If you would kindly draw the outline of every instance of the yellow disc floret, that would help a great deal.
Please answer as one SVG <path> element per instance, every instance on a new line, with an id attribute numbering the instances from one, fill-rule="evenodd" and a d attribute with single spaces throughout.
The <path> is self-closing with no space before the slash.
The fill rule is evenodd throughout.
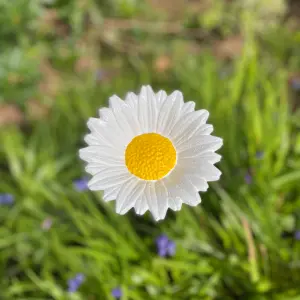
<path id="1" fill-rule="evenodd" d="M 126 165 L 129 171 L 134 175 L 142 179 L 147 180 L 157 180 L 162 178 L 168 174 L 174 167 L 176 163 L 176 151 L 171 141 L 167 138 L 159 134 L 153 133 L 147 133 L 135 137 L 128 145 L 125 152 L 125 159 Z"/>

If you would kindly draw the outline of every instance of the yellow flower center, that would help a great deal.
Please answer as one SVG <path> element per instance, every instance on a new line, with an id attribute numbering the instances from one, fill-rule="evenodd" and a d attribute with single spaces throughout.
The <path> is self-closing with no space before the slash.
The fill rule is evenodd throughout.
<path id="1" fill-rule="evenodd" d="M 128 145 L 125 152 L 125 162 L 129 172 L 138 177 L 145 180 L 157 180 L 162 178 L 168 174 L 174 167 L 176 163 L 177 156 L 176 155 L 176 151 L 171 141 L 167 138 L 155 133 L 147 133 L 134 137 Z"/>

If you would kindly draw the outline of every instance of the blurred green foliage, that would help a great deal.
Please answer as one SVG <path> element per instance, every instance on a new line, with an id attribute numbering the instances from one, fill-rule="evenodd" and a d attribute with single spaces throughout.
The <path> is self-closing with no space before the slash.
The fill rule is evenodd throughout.
<path id="1" fill-rule="evenodd" d="M 0 193 L 14 194 L 15 204 L 0 206 L 0 299 L 82 299 L 87 300 L 112 299 L 111 290 L 117 286 L 121 287 L 124 299 L 261 299 L 300 300 L 300 242 L 294 235 L 300 228 L 300 128 L 299 93 L 292 82 L 299 80 L 300 60 L 299 50 L 300 32 L 293 20 L 283 18 L 288 8 L 283 2 L 257 1 L 216 1 L 204 8 L 189 4 L 179 17 L 168 19 L 172 9 L 151 5 L 150 1 L 119 0 L 109 1 L 84 0 L 31 1 L 19 0 L 9 1 L 1 0 L 0 5 Z M 116 215 L 113 203 L 103 203 L 101 193 L 77 192 L 72 181 L 83 176 L 83 164 L 78 160 L 78 149 L 83 146 L 87 118 L 96 115 L 99 107 L 106 105 L 108 97 L 113 94 L 123 97 L 127 91 L 138 91 L 141 85 L 149 83 L 156 89 L 181 90 L 186 100 L 195 100 L 198 108 L 207 108 L 216 134 L 224 139 L 220 168 L 223 174 L 219 182 L 212 184 L 208 192 L 202 195 L 202 204 L 195 208 L 184 207 L 179 213 L 168 212 L 166 220 L 155 224 L 149 215 L 138 217 L 132 212 L 125 216 Z M 163 232 L 176 242 L 176 255 L 171 258 L 160 258 L 156 253 L 155 238 Z M 87 278 L 75 294 L 67 293 L 67 281 L 77 273 L 84 273 Z M 12 106 L 23 116 L 22 124 L 9 124 L 11 115 L 4 115 L 6 106 Z M 42 223 L 49 218 L 53 221 L 51 228 L 44 228 Z"/>

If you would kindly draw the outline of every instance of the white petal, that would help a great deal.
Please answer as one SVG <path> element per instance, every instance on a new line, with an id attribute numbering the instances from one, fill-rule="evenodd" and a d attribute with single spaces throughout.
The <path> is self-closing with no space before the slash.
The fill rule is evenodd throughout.
<path id="1" fill-rule="evenodd" d="M 127 115 L 125 111 L 126 107 L 128 107 L 126 103 L 118 97 L 115 95 L 109 98 L 109 102 L 112 112 L 114 116 L 115 124 L 118 128 L 118 132 L 119 132 L 124 136 L 126 140 L 126 145 L 137 133 L 137 132 L 131 128 L 128 122 L 126 117 Z M 130 118 L 132 116 L 129 116 L 129 120 Z M 138 128 L 137 126 L 136 129 Z"/>
<path id="2" fill-rule="evenodd" d="M 164 91 L 163 90 L 159 91 L 156 95 L 156 99 L 159 107 L 160 106 L 161 106 L 163 102 L 167 99 L 167 93 Z"/>
<path id="3" fill-rule="evenodd" d="M 138 96 L 135 94 L 131 92 L 129 92 L 126 96 L 125 101 L 128 105 L 133 111 L 133 112 L 136 116 L 138 113 L 138 109 L 137 111 L 138 105 Z"/>
<path id="4" fill-rule="evenodd" d="M 222 156 L 216 153 L 212 152 L 208 152 L 203 154 L 199 157 L 199 160 L 205 160 L 210 163 L 213 164 L 214 164 L 220 161 L 222 157 Z"/>
<path id="5" fill-rule="evenodd" d="M 194 158 L 186 157 L 185 158 L 181 157 L 179 158 L 177 164 L 177 168 L 184 168 L 185 172 L 185 173 L 189 173 L 192 170 L 196 170 L 200 167 L 199 166 L 206 164 L 212 164 L 212 165 L 220 161 L 221 157 L 221 156 L 213 152 L 208 152 L 198 157 L 192 157 Z"/>
<path id="6" fill-rule="evenodd" d="M 178 185 L 174 187 L 174 194 L 176 193 L 181 198 L 182 202 L 187 204 L 191 206 L 195 206 L 199 204 L 201 201 L 200 195 L 199 194 L 197 190 L 186 177 L 183 177 L 181 181 Z"/>
<path id="7" fill-rule="evenodd" d="M 141 89 L 140 95 L 138 96 L 133 93 L 128 93 L 125 101 L 130 107 L 130 111 L 131 109 L 133 115 L 136 116 L 140 127 L 141 127 L 142 131 L 141 133 L 154 132 L 156 127 L 158 108 L 158 101 L 151 87 L 149 86 L 143 86 Z"/>
<path id="8" fill-rule="evenodd" d="M 156 130 L 157 123 L 158 109 L 158 104 L 156 100 L 155 95 L 153 91 L 150 86 L 147 86 L 146 89 L 148 105 L 148 116 L 149 120 L 148 127 L 148 132 L 155 132 Z"/>
<path id="9" fill-rule="evenodd" d="M 197 132 L 196 130 L 193 136 L 196 137 L 200 135 L 207 135 L 211 134 L 213 130 L 213 126 L 210 124 L 205 124 L 201 126 Z"/>
<path id="10" fill-rule="evenodd" d="M 103 145 L 103 141 L 102 141 L 93 134 L 87 134 L 86 136 L 85 134 L 84 141 L 89 145 Z"/>
<path id="11" fill-rule="evenodd" d="M 149 131 L 149 121 L 147 97 L 147 90 L 146 86 L 142 86 L 138 101 L 138 119 L 143 133 L 148 133 Z"/>
<path id="12" fill-rule="evenodd" d="M 190 204 L 188 205 L 194 206 L 200 203 L 201 201 L 200 197 L 196 188 L 188 179 L 185 175 L 184 169 L 182 168 L 175 167 L 175 169 L 171 172 L 169 176 L 165 177 L 162 181 L 163 181 L 168 191 L 170 197 L 175 199 L 179 197 L 183 203 Z"/>
<path id="13" fill-rule="evenodd" d="M 116 151 L 115 148 L 109 148 L 105 150 L 104 151 L 104 147 L 100 146 L 90 146 L 79 150 L 79 155 L 82 160 L 84 160 L 89 163 L 99 163 L 105 165 L 109 165 L 124 166 L 124 155 L 121 154 Z M 96 147 L 99 147 L 99 150 L 96 149 Z"/>
<path id="14" fill-rule="evenodd" d="M 192 141 L 201 138 L 201 136 L 205 136 L 210 135 L 213 131 L 213 126 L 210 124 L 203 124 L 203 125 L 198 128 L 198 129 L 193 131 L 192 133 L 188 135 L 188 139 Z"/>
<path id="15" fill-rule="evenodd" d="M 181 181 L 181 177 L 183 176 L 188 179 L 192 185 L 196 188 L 197 191 L 205 191 L 209 188 L 207 182 L 203 176 L 201 176 L 202 172 L 199 171 L 198 165 L 203 164 L 207 164 L 207 160 L 197 160 L 196 165 L 194 161 L 190 159 L 185 159 L 187 160 L 181 161 L 177 164 L 175 174 L 170 174 L 172 175 L 170 179 L 174 182 L 178 182 Z"/>
<path id="16" fill-rule="evenodd" d="M 158 219 L 155 220 L 161 220 L 165 218 L 168 207 L 168 194 L 167 190 L 162 181 L 156 181 L 154 185 L 155 192 L 157 197 L 158 213 Z"/>
<path id="17" fill-rule="evenodd" d="M 142 195 L 136 202 L 135 206 L 134 207 L 135 210 L 138 215 L 143 215 L 149 208 L 147 203 L 147 199 L 145 195 Z"/>
<path id="18" fill-rule="evenodd" d="M 202 178 L 206 180 L 207 181 L 215 181 L 219 179 L 222 172 L 218 169 L 212 164 L 221 158 L 221 156 L 215 153 L 210 152 L 205 154 L 203 155 L 205 156 L 201 156 L 193 158 L 186 158 L 184 159 L 180 158 L 177 163 L 176 169 L 173 171 L 176 171 L 175 174 L 193 174 L 191 175 L 197 174 L 197 176 Z M 170 175 L 176 176 L 171 173 Z"/>
<path id="19" fill-rule="evenodd" d="M 208 187 L 209 187 L 206 180 L 200 177 L 199 174 L 194 173 L 192 174 L 187 174 L 186 176 L 189 180 L 195 187 L 198 191 L 202 191 L 203 192 L 207 191 Z"/>
<path id="20" fill-rule="evenodd" d="M 89 118 L 87 125 L 90 130 L 94 136 L 98 138 L 99 140 L 105 144 L 109 144 L 111 145 L 109 141 L 105 140 L 105 139 L 102 135 L 102 131 L 103 131 L 100 125 L 101 125 L 101 121 L 103 124 L 104 122 L 99 119 L 95 118 Z"/>
<path id="21" fill-rule="evenodd" d="M 180 144 L 181 139 L 186 139 L 186 135 L 190 133 L 191 131 L 195 130 L 195 127 L 199 128 L 199 127 L 205 123 L 209 115 L 208 111 L 204 110 L 199 110 L 194 112 L 186 114 L 187 115 L 182 116 L 179 120 L 174 126 L 171 132 L 172 141 L 174 141 L 175 145 Z"/>
<path id="22" fill-rule="evenodd" d="M 157 121 L 157 133 L 160 133 L 168 137 L 175 124 L 178 120 L 181 115 L 180 112 L 183 105 L 183 97 L 181 92 L 177 91 L 175 91 L 169 96 L 167 98 L 161 106 L 159 110 L 158 120 Z"/>
<path id="23" fill-rule="evenodd" d="M 173 210 L 174 211 L 178 211 L 180 210 L 182 206 L 182 202 L 180 197 L 168 197 L 168 204 L 169 208 Z"/>
<path id="24" fill-rule="evenodd" d="M 219 180 L 222 173 L 221 172 L 221 171 L 214 166 L 208 163 L 206 164 L 201 165 L 201 168 L 199 168 L 199 176 L 200 176 L 206 180 L 209 181 L 215 181 Z"/>
<path id="25" fill-rule="evenodd" d="M 111 168 L 111 167 L 97 174 L 89 181 L 88 186 L 91 190 L 104 190 L 108 188 L 112 187 L 116 185 L 123 184 L 128 180 L 130 179 L 131 175 L 120 168 Z"/>
<path id="26" fill-rule="evenodd" d="M 102 165 L 102 166 L 119 167 L 124 167 L 124 161 L 119 160 L 121 159 L 117 159 L 113 156 L 105 155 L 102 156 L 92 155 L 89 153 L 85 153 L 87 154 L 80 154 L 80 158 L 88 163 L 89 166 L 93 164 Z"/>
<path id="27" fill-rule="evenodd" d="M 218 181 L 221 175 L 222 174 L 220 170 L 218 169 L 213 165 L 200 159 L 201 160 L 195 160 L 191 161 L 190 166 L 186 166 L 190 168 L 191 172 L 195 173 L 200 177 L 206 180 L 207 181 Z"/>
<path id="28" fill-rule="evenodd" d="M 125 104 L 125 102 L 120 98 L 116 95 L 114 95 L 109 98 L 109 104 L 110 108 L 114 111 L 121 111 Z"/>
<path id="29" fill-rule="evenodd" d="M 100 163 L 92 163 L 88 164 L 85 168 L 85 171 L 90 174 L 94 176 L 95 175 L 107 169 L 108 166 Z"/>
<path id="30" fill-rule="evenodd" d="M 183 115 L 184 115 L 188 113 L 193 112 L 195 109 L 195 103 L 194 101 L 190 101 L 185 103 L 184 104 L 182 108 L 181 113 Z"/>
<path id="31" fill-rule="evenodd" d="M 122 215 L 129 211 L 135 204 L 143 192 L 145 188 L 146 184 L 145 181 L 138 180 L 136 177 L 132 176 L 130 180 L 125 183 L 120 190 L 116 200 L 116 212 Z"/>
<path id="32" fill-rule="evenodd" d="M 105 189 L 104 192 L 103 196 L 103 200 L 107 202 L 109 201 L 116 200 L 118 194 L 122 186 L 123 185 L 116 185 L 118 186 L 114 186 L 110 188 Z"/>
<path id="33" fill-rule="evenodd" d="M 126 146 L 126 140 L 125 140 L 123 135 L 119 132 L 115 125 L 111 124 L 108 125 L 108 123 L 95 118 L 90 118 L 87 123 L 88 128 L 90 129 L 93 134 L 97 136 L 97 137 L 101 142 L 102 144 L 118 148 L 120 147 L 124 147 L 125 144 Z"/>
<path id="34" fill-rule="evenodd" d="M 93 145 L 80 149 L 79 153 L 88 153 L 98 155 L 100 156 L 109 154 L 117 158 L 124 159 L 124 156 L 123 151 L 117 148 L 112 147 L 104 145 Z"/>
<path id="35" fill-rule="evenodd" d="M 155 186 L 154 182 L 147 182 L 147 184 L 145 190 L 145 195 L 149 209 L 155 220 L 158 220 L 159 218 L 158 204 L 158 200 L 155 188 Z"/>
<path id="36" fill-rule="evenodd" d="M 126 135 L 128 143 L 129 142 L 130 142 L 134 136 L 142 134 L 140 125 L 136 114 L 134 113 L 133 112 L 131 108 L 126 102 L 115 96 L 109 99 L 110 103 L 112 107 L 112 111 L 115 117 L 116 123 L 118 126 L 123 135 Z"/>
<path id="37" fill-rule="evenodd" d="M 155 192 L 153 191 L 154 189 L 154 183 L 152 182 L 147 182 L 147 184 L 145 190 L 145 195 L 148 207 L 153 216 L 155 220 L 158 218 L 158 211 L 157 198 Z"/>
<path id="38" fill-rule="evenodd" d="M 176 148 L 179 149 L 182 145 L 183 144 L 192 143 L 196 143 L 197 141 L 198 140 L 202 138 L 202 136 L 206 136 L 211 134 L 213 130 L 213 126 L 210 124 L 202 124 L 204 125 L 196 126 L 195 127 L 195 128 L 189 132 L 187 132 L 181 140 L 176 142 Z"/>
<path id="39" fill-rule="evenodd" d="M 114 120 L 114 116 L 112 110 L 108 108 L 101 108 L 100 110 L 99 108 L 99 113 L 100 119 L 106 122 L 112 121 Z"/>
<path id="40" fill-rule="evenodd" d="M 189 143 L 183 144 L 177 149 L 178 153 L 178 159 L 181 158 L 192 158 L 202 156 L 204 153 L 211 152 L 218 150 L 222 145 L 224 141 L 220 138 L 208 135 L 209 136 L 202 136 L 198 138 L 200 139 L 195 140 L 191 140 Z"/>
<path id="41" fill-rule="evenodd" d="M 210 135 L 201 135 L 196 138 L 190 138 L 192 139 L 186 141 L 186 143 L 181 143 L 181 145 L 176 145 L 176 148 L 179 154 L 184 157 L 190 155 L 190 157 L 199 156 L 199 155 L 208 151 L 212 152 L 217 150 L 222 146 L 223 142 L 221 138 Z"/>

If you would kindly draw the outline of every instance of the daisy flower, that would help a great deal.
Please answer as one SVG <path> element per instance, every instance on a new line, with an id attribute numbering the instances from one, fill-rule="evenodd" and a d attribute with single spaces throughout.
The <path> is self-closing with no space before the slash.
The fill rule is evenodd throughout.
<path id="1" fill-rule="evenodd" d="M 181 209 L 182 203 L 195 206 L 201 202 L 199 191 L 203 192 L 208 189 L 207 181 L 217 181 L 222 173 L 213 165 L 222 157 L 214 152 L 222 146 L 222 139 L 210 135 L 213 130 L 213 125 L 206 124 L 209 114 L 205 109 L 195 111 L 195 103 L 191 101 L 184 103 L 182 93 L 176 90 L 168 96 L 164 90 L 155 94 L 150 86 L 143 86 L 139 95 L 129 92 L 124 101 L 115 95 L 109 99 L 109 108 L 101 108 L 99 112 L 100 118 L 90 118 L 87 124 L 91 132 L 84 139 L 89 146 L 79 151 L 80 158 L 87 162 L 86 171 L 94 177 L 88 182 L 89 189 L 95 191 L 104 190 L 103 201 L 116 200 L 116 212 L 123 215 L 133 207 L 138 215 L 143 215 L 148 209 L 152 214 L 155 220 L 160 220 L 165 218 L 168 208 L 177 211 Z"/>

